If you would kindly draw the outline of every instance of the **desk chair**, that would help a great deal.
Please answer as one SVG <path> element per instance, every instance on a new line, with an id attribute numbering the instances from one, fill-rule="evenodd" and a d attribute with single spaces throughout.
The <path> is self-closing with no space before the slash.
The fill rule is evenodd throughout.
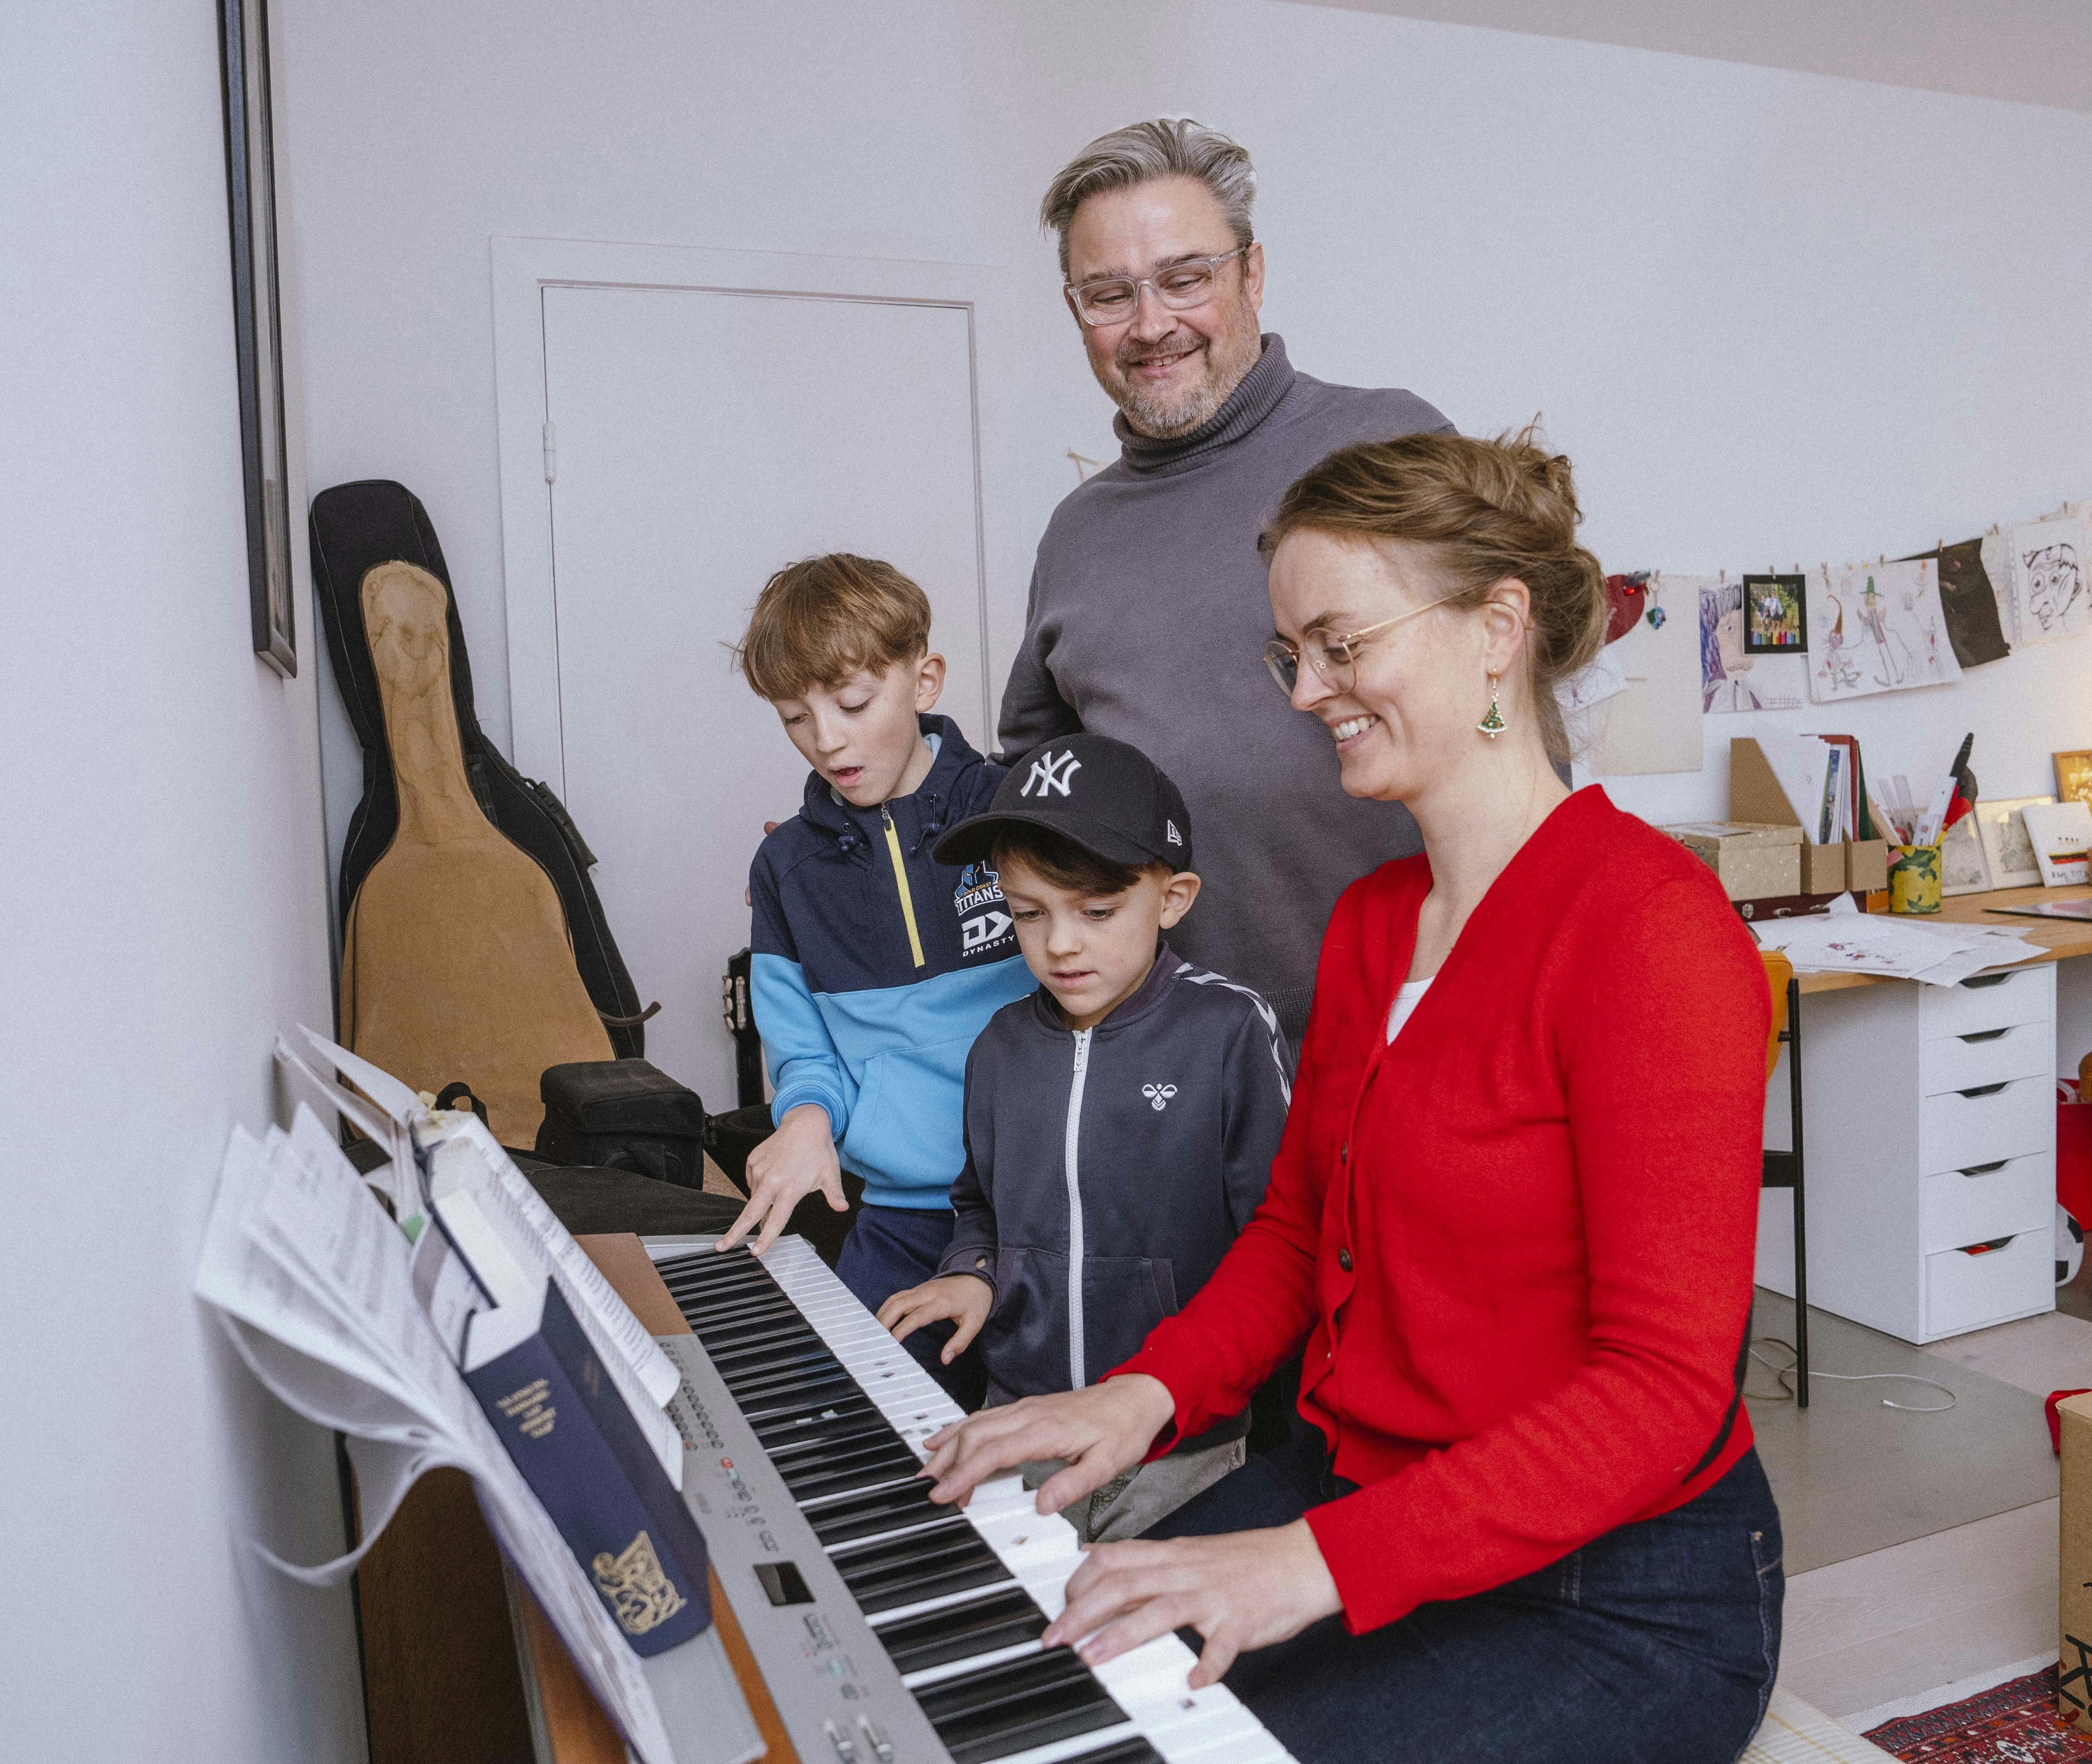
<path id="1" fill-rule="evenodd" d="M 1809 1368 L 1801 1046 L 1800 1034 L 1800 989 L 1790 962 L 1780 951 L 1760 950 L 1773 1008 L 1766 1057 L 1766 1079 L 1769 1082 L 1777 1066 L 1781 1044 L 1787 1046 L 1789 1062 L 1790 1151 L 1763 1151 L 1762 1187 L 1792 1190 L 1794 1249 L 1795 1335 L 1797 1407 L 1809 1407 Z"/>

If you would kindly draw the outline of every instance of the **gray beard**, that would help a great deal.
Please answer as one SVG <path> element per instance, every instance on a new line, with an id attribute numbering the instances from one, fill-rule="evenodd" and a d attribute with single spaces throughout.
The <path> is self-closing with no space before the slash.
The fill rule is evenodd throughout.
<path id="1" fill-rule="evenodd" d="M 1141 435 L 1165 439 L 1191 431 L 1206 422 L 1224 403 L 1229 390 L 1217 387 L 1208 349 L 1205 353 L 1204 375 L 1199 386 L 1168 402 L 1148 396 L 1135 386 L 1128 385 L 1117 401 L 1130 425 Z"/>

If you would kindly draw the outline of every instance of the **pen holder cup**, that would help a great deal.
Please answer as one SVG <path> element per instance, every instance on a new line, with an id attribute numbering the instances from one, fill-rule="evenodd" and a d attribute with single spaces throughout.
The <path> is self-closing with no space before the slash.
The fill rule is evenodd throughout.
<path id="1" fill-rule="evenodd" d="M 1890 910 L 1894 914 L 1912 915 L 1936 914 L 1941 910 L 1942 891 L 1939 844 L 1927 845 L 1890 845 Z"/>

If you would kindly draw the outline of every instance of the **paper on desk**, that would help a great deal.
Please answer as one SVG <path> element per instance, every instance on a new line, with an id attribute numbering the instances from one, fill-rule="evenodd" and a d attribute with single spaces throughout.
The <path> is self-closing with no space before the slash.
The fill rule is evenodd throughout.
<path id="1" fill-rule="evenodd" d="M 483 1204 L 499 1208 L 542 1247 L 549 1272 L 557 1270 L 564 1295 L 577 1313 L 591 1317 L 636 1373 L 657 1409 L 668 1403 L 681 1384 L 676 1369 L 646 1329 L 477 1117 L 461 1112 L 437 1118 L 441 1123 L 423 1142 L 432 1146 L 431 1166 L 441 1193 L 451 1191 L 443 1185 L 453 1179 L 467 1184 Z"/>
<path id="2" fill-rule="evenodd" d="M 470 1475 L 491 1529 L 545 1611 L 599 1701 L 646 1764 L 672 1764 L 673 1754 L 642 1668 L 554 1525 L 511 1461 L 413 1299 L 405 1240 L 307 1109 L 289 1136 L 274 1131 L 266 1144 L 236 1129 L 229 1146 L 197 1282 L 200 1295 L 221 1309 L 236 1348 L 266 1387 L 306 1418 L 361 1440 L 379 1520 L 365 1532 L 373 1537 L 414 1476 L 430 1468 L 453 1465 Z M 348 1571 L 348 1561 L 295 1570 L 300 1579 L 325 1578 Z"/>
<path id="3" fill-rule="evenodd" d="M 2044 953 L 2041 947 L 2008 930 L 1919 921 L 1894 915 L 1861 914 L 1847 901 L 1826 914 L 1757 923 L 1753 927 L 1762 947 L 1783 950 L 1798 972 L 1849 972 L 1952 985 L 1987 967 L 2007 965 Z"/>

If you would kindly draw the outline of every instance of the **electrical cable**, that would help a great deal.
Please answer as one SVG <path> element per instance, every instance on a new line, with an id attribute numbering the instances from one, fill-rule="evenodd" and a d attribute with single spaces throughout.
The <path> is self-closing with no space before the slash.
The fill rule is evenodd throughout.
<path id="1" fill-rule="evenodd" d="M 1798 1393 L 1788 1377 L 1798 1368 L 1799 1354 L 1792 1344 L 1783 1338 L 1768 1335 L 1754 1338 L 1748 1357 L 1773 1371 L 1783 1394 L 1777 1398 L 1767 1393 L 1757 1400 L 1795 1401 Z M 1897 1373 L 1848 1375 L 1811 1369 L 1809 1377 L 1839 1381 L 1898 1381 L 1915 1382 L 1930 1386 L 1944 1394 L 1948 1400 L 1940 1406 L 1901 1403 L 1884 1397 L 1881 1406 L 1901 1412 L 1925 1414 L 1944 1412 L 1957 1406 L 1959 1395 L 1939 1381 L 1913 1374 Z M 1796 1357 L 1793 1363 L 1783 1367 L 1756 1351 L 1760 1342 L 1783 1348 Z"/>

